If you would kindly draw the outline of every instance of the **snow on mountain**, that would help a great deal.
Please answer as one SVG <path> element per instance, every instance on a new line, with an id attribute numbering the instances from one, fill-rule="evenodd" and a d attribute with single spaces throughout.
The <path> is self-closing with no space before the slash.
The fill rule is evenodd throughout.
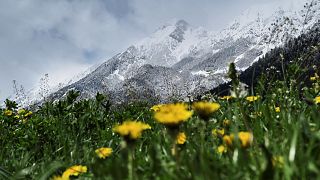
<path id="1" fill-rule="evenodd" d="M 205 71 L 201 70 L 196 72 L 191 72 L 192 75 L 202 75 L 206 77 L 210 75 L 210 72 Z"/>
<path id="2" fill-rule="evenodd" d="M 219 33 L 219 36 L 222 40 L 228 37 L 232 39 L 249 38 L 255 42 L 254 46 L 248 49 L 249 51 L 253 49 L 259 49 L 262 53 L 253 60 L 252 59 L 250 65 L 261 57 L 270 50 L 278 46 L 280 46 L 288 40 L 299 36 L 300 34 L 305 33 L 320 19 L 320 0 L 311 0 L 306 4 L 302 1 L 296 2 L 288 6 L 274 8 L 277 9 L 271 14 L 269 14 L 271 8 L 275 7 L 272 4 L 268 6 L 253 7 L 244 12 L 240 17 Z M 237 63 L 243 59 L 244 53 L 236 57 L 235 63 Z M 247 69 L 245 66 L 240 69 Z"/>
<path id="3" fill-rule="evenodd" d="M 65 94 L 69 89 L 75 89 L 81 91 L 82 98 L 92 97 L 98 92 L 102 92 L 108 94 L 111 99 L 115 101 L 125 101 L 135 99 L 145 99 L 156 98 L 156 101 L 167 101 L 173 98 L 183 98 L 189 95 L 196 95 L 200 93 L 211 89 L 221 83 L 227 81 L 225 76 L 229 62 L 235 62 L 239 70 L 244 70 L 270 50 L 276 46 L 280 46 L 288 40 L 308 31 L 320 18 L 320 0 L 314 0 L 310 3 L 300 8 L 293 7 L 285 9 L 280 7 L 279 8 L 269 7 L 275 9 L 274 13 L 270 14 L 264 13 L 263 8 L 252 8 L 246 11 L 226 28 L 219 32 L 210 32 L 201 27 L 197 28 L 182 20 L 167 23 L 156 31 L 150 36 L 131 46 L 125 51 L 108 60 L 76 82 L 72 81 L 67 86 L 52 94 L 50 98 L 59 98 Z"/>
<path id="4" fill-rule="evenodd" d="M 57 84 L 59 85 L 54 85 L 50 84 L 50 79 L 48 75 L 47 74 L 43 77 L 40 80 L 40 84 L 32 88 L 27 92 L 26 93 L 24 89 L 19 88 L 16 89 L 17 92 L 16 92 L 14 97 L 11 98 L 15 101 L 18 102 L 19 106 L 24 107 L 28 106 L 42 100 L 46 97 L 64 87 L 65 86 L 72 84 L 80 80 L 89 74 L 101 65 L 102 64 L 98 63 L 91 66 L 87 69 L 86 70 L 79 73 L 75 76 L 70 79 L 69 79 L 64 82 Z M 4 106 L 4 104 L 0 104 L 0 106 Z"/>
<path id="5" fill-rule="evenodd" d="M 134 46 L 137 50 L 141 56 L 148 60 L 147 64 L 165 66 L 169 67 L 180 61 L 181 59 L 190 55 L 190 53 L 196 53 L 198 48 L 199 49 L 203 50 L 211 45 L 211 38 L 207 31 L 202 28 L 195 28 L 190 25 L 184 20 L 179 20 L 171 24 L 166 25 L 159 29 L 151 36 L 141 41 Z"/>

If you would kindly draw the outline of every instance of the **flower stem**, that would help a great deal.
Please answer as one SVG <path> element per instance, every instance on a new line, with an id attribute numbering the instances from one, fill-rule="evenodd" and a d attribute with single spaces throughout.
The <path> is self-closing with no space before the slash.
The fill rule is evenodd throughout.
<path id="1" fill-rule="evenodd" d="M 208 178 L 205 178 L 205 166 L 206 168 L 205 162 L 205 158 L 204 160 L 205 154 L 205 144 L 206 132 L 207 122 L 205 121 L 200 121 L 200 158 L 199 156 L 200 160 L 200 166 L 202 173 L 200 173 L 204 176 L 201 178 L 206 179 Z"/>
<path id="2" fill-rule="evenodd" d="M 130 147 L 128 153 L 128 180 L 134 180 L 133 173 L 134 173 L 133 170 L 133 151 Z"/>

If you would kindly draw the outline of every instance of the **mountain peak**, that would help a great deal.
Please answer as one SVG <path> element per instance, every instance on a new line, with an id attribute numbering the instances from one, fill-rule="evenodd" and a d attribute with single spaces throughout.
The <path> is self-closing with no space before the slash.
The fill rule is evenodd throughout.
<path id="1" fill-rule="evenodd" d="M 175 25 L 177 28 L 181 28 L 181 29 L 185 30 L 190 26 L 189 23 L 182 19 L 178 20 L 177 20 L 175 24 Z"/>
<path id="2" fill-rule="evenodd" d="M 184 39 L 184 35 L 186 30 L 188 29 L 189 25 L 186 21 L 182 20 L 177 20 L 179 21 L 176 21 L 175 25 L 175 29 L 169 36 L 174 39 L 178 41 L 178 42 L 182 42 Z"/>
<path id="3" fill-rule="evenodd" d="M 190 24 L 186 21 L 184 19 L 180 19 L 174 18 L 170 20 L 165 23 L 163 23 L 165 24 L 158 29 L 163 29 L 168 27 L 181 29 L 185 29 L 185 30 L 189 28 L 190 26 Z"/>
<path id="4" fill-rule="evenodd" d="M 159 28 L 152 34 L 148 37 L 140 41 L 136 44 L 137 47 L 143 45 L 141 46 L 145 46 L 150 47 L 150 45 L 155 44 L 162 44 L 166 41 L 173 41 L 171 40 L 181 43 L 185 38 L 185 33 L 192 28 L 190 24 L 184 20 L 180 19 L 170 19 L 172 20 L 166 22 L 164 25 Z"/>

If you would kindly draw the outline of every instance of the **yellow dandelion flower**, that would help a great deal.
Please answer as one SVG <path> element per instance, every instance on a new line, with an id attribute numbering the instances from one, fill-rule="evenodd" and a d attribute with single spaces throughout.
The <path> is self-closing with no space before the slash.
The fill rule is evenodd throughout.
<path id="1" fill-rule="evenodd" d="M 222 100 L 228 100 L 226 101 L 233 99 L 235 97 L 231 96 L 224 96 L 219 98 Z"/>
<path id="2" fill-rule="evenodd" d="M 159 105 L 155 105 L 150 108 L 150 110 L 155 111 L 153 112 L 158 112 L 163 105 L 164 104 L 157 104 Z"/>
<path id="3" fill-rule="evenodd" d="M 310 77 L 310 81 L 316 81 L 317 78 L 313 76 L 314 77 Z"/>
<path id="4" fill-rule="evenodd" d="M 238 135 L 239 141 L 240 139 L 241 147 L 246 148 L 247 148 L 252 144 L 253 140 L 253 136 L 251 132 L 239 132 Z"/>
<path id="5" fill-rule="evenodd" d="M 217 151 L 219 154 L 222 154 L 227 152 L 227 147 L 223 145 L 219 145 L 221 146 L 218 146 Z"/>
<path id="6" fill-rule="evenodd" d="M 311 82 L 312 81 L 315 81 L 320 78 L 318 74 L 316 73 L 315 72 L 314 76 L 310 77 Z"/>
<path id="7" fill-rule="evenodd" d="M 29 111 L 25 114 L 24 115 L 25 118 L 30 117 L 33 113 L 30 111 Z"/>
<path id="8" fill-rule="evenodd" d="M 231 147 L 233 143 L 234 137 L 234 135 L 232 134 L 230 135 L 224 135 L 223 137 L 223 141 L 227 146 Z"/>
<path id="9" fill-rule="evenodd" d="M 116 125 L 113 129 L 113 131 L 126 138 L 133 140 L 137 139 L 141 137 L 142 131 L 149 129 L 151 129 L 151 126 L 147 124 L 141 122 L 133 121 L 125 121 L 120 125 Z"/>
<path id="10" fill-rule="evenodd" d="M 208 120 L 211 114 L 216 111 L 220 108 L 220 104 L 216 103 L 208 102 L 197 102 L 193 103 L 193 108 L 197 113 L 201 119 Z"/>
<path id="11" fill-rule="evenodd" d="M 99 148 L 95 150 L 95 152 L 98 156 L 100 158 L 105 159 L 105 158 L 110 156 L 111 155 L 113 151 L 112 148 L 101 147 L 103 148 Z"/>
<path id="12" fill-rule="evenodd" d="M 280 113 L 278 112 L 282 112 L 281 111 L 280 107 L 275 107 L 275 112 Z"/>
<path id="13" fill-rule="evenodd" d="M 17 111 L 19 112 L 17 113 L 21 115 L 26 113 L 26 110 L 24 109 L 20 109 Z"/>
<path id="14" fill-rule="evenodd" d="M 159 111 L 155 112 L 154 117 L 157 122 L 158 120 L 158 122 L 168 126 L 177 126 L 186 121 L 192 116 L 193 112 L 187 110 L 187 105 L 182 103 L 177 103 L 179 104 L 170 104 L 162 105 L 159 109 Z"/>
<path id="15" fill-rule="evenodd" d="M 7 116 L 12 116 L 13 115 L 13 111 L 11 110 L 6 109 L 4 112 L 4 115 Z"/>
<path id="16" fill-rule="evenodd" d="M 213 136 L 218 137 L 216 136 L 223 137 L 225 133 L 225 130 L 223 129 L 213 129 L 212 132 Z"/>
<path id="17" fill-rule="evenodd" d="M 226 127 L 230 126 L 231 122 L 230 120 L 226 119 L 223 121 L 223 126 Z"/>
<path id="18" fill-rule="evenodd" d="M 250 102 L 253 102 L 261 98 L 259 97 L 261 96 L 250 96 L 246 97 L 246 100 Z"/>
<path id="19" fill-rule="evenodd" d="M 320 96 L 318 96 L 314 99 L 315 103 L 315 104 L 319 104 L 320 102 Z"/>
<path id="20" fill-rule="evenodd" d="M 177 136 L 176 140 L 176 144 L 182 145 L 185 144 L 187 138 L 184 132 L 180 132 Z"/>
<path id="21" fill-rule="evenodd" d="M 69 178 L 71 176 L 78 176 L 83 173 L 86 173 L 87 172 L 87 168 L 86 166 L 76 165 L 71 167 L 70 166 L 67 170 L 66 169 L 62 175 L 62 178 Z"/>
<path id="22" fill-rule="evenodd" d="M 273 156 L 271 160 L 272 162 L 273 167 L 275 167 L 282 168 L 284 165 L 284 160 L 283 156 Z"/>

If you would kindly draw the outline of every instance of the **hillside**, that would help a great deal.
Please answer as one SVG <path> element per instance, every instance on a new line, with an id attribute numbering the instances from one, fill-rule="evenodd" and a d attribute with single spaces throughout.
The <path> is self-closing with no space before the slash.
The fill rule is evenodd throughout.
<path id="1" fill-rule="evenodd" d="M 288 85 L 291 83 L 295 83 L 298 90 L 305 86 L 309 86 L 313 83 L 308 78 L 316 73 L 320 74 L 320 30 L 320 21 L 318 21 L 311 29 L 309 32 L 298 37 L 290 40 L 282 47 L 275 48 L 269 52 L 262 58 L 257 62 L 256 62 L 250 67 L 244 71 L 240 73 L 239 78 L 241 82 L 245 83 L 248 87 L 250 89 L 258 87 L 263 88 L 267 94 L 269 88 L 270 89 L 271 84 L 276 80 L 284 80 Z M 230 89 L 231 83 L 230 82 L 219 85 L 210 92 L 217 94 L 224 95 L 228 94 Z M 259 80 L 263 80 L 262 84 L 258 84 Z"/>
<path id="2" fill-rule="evenodd" d="M 186 99 L 190 96 L 195 96 L 200 95 L 213 88 L 228 81 L 225 77 L 229 63 L 235 62 L 238 70 L 244 71 L 270 50 L 276 48 L 280 48 L 288 41 L 299 36 L 299 35 L 308 33 L 319 19 L 320 15 L 318 10 L 320 5 L 316 0 L 298 10 L 286 11 L 278 9 L 270 16 L 265 16 L 254 14 L 255 12 L 245 13 L 226 28 L 219 32 L 211 32 L 199 27 L 194 27 L 183 20 L 172 21 L 161 27 L 150 36 L 131 46 L 125 51 L 118 54 L 104 63 L 81 79 L 51 94 L 48 98 L 54 100 L 59 99 L 66 95 L 69 90 L 76 90 L 81 92 L 81 98 L 93 98 L 97 92 L 107 94 L 111 101 L 119 103 L 134 101 L 138 99 L 153 102 L 168 102 L 175 99 L 180 100 Z"/>

